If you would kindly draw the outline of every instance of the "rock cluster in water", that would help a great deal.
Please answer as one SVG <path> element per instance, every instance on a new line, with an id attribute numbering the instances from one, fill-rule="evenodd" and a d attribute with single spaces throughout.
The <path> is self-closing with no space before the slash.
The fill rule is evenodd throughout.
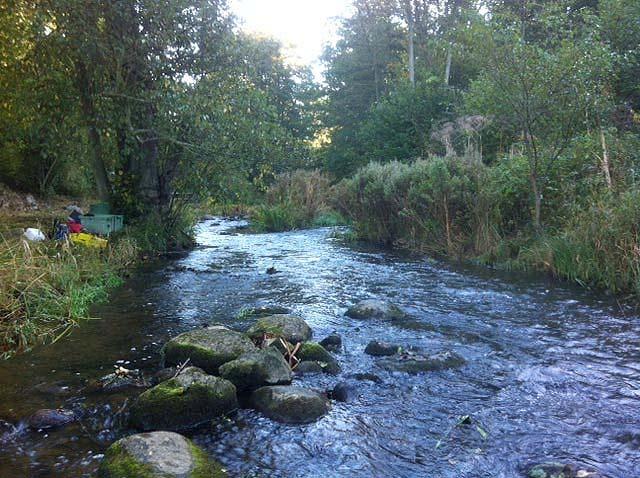
<path id="1" fill-rule="evenodd" d="M 142 393 L 130 408 L 130 425 L 143 432 L 118 441 L 109 448 L 100 469 L 101 476 L 109 478 L 124 477 L 172 477 L 195 478 L 203 476 L 225 476 L 224 471 L 191 442 L 175 432 L 193 428 L 237 410 L 239 402 L 248 404 L 272 420 L 290 424 L 306 424 L 318 420 L 330 411 L 331 400 L 350 401 L 358 397 L 358 382 L 342 381 L 327 393 L 291 384 L 293 378 L 316 373 L 338 374 L 341 369 L 339 362 L 331 352 L 339 352 L 343 345 L 340 335 L 332 334 L 319 342 L 310 342 L 313 333 L 306 321 L 281 308 L 253 308 L 240 313 L 243 319 L 253 319 L 254 323 L 243 333 L 221 325 L 214 325 L 180 334 L 166 343 L 162 352 L 165 367 L 154 376 L 155 385 Z M 451 352 L 429 355 L 404 352 L 399 345 L 373 341 L 366 347 L 366 353 L 377 357 L 376 365 L 384 370 L 415 373 L 462 366 L 465 359 Z M 350 308 L 345 315 L 357 319 L 400 320 L 408 315 L 394 304 L 368 299 Z M 121 388 L 152 385 L 140 377 L 107 376 L 99 381 L 104 391 Z M 381 381 L 375 374 L 356 374 L 355 380 Z"/>

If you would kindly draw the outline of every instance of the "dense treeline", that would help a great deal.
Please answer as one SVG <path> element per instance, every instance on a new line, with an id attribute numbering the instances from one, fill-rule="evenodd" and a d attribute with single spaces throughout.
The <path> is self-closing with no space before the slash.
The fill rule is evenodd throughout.
<path id="1" fill-rule="evenodd" d="M 131 217 L 157 211 L 169 224 L 180 215 L 183 205 L 204 198 L 247 200 L 254 191 L 262 190 L 274 174 L 300 164 L 307 158 L 306 140 L 312 136 L 311 119 L 302 107 L 314 97 L 309 71 L 293 68 L 283 61 L 278 42 L 237 32 L 225 0 L 167 0 L 163 2 L 142 0 L 104 0 L 87 2 L 76 0 L 10 0 L 0 5 L 0 180 L 14 187 L 43 194 L 54 192 L 97 195 Z"/>
<path id="2" fill-rule="evenodd" d="M 309 72 L 284 62 L 277 42 L 239 32 L 224 0 L 99 0 L 11 0 L 0 5 L 0 181 L 23 190 L 100 196 L 129 218 L 151 218 L 170 237 L 180 228 L 185 206 L 211 198 L 223 202 L 267 204 L 254 209 L 257 222 L 268 230 L 337 222 L 331 204 L 354 223 L 355 230 L 365 239 L 512 266 L 543 268 L 563 277 L 620 291 L 640 291 L 640 243 L 637 229 L 640 159 L 640 0 L 473 1 L 469 0 L 353 0 L 353 14 L 342 21 L 338 40 L 324 51 L 325 83 L 316 85 Z M 297 167 L 315 171 L 292 173 Z"/>
<path id="3" fill-rule="evenodd" d="M 326 50 L 327 88 L 324 117 L 327 139 L 319 157 L 323 168 L 342 180 L 333 193 L 339 210 L 352 219 L 359 235 L 365 239 L 516 267 L 539 268 L 579 282 L 620 291 L 640 292 L 640 189 L 637 184 L 640 159 L 640 0 L 562 0 L 539 2 L 477 2 L 461 0 L 356 0 L 353 16 L 343 21 L 340 40 Z"/>

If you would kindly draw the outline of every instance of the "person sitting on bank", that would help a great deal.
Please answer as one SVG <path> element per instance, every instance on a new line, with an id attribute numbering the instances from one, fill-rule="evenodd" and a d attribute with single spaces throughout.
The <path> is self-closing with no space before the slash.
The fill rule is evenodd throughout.
<path id="1" fill-rule="evenodd" d="M 69 216 L 67 222 L 69 233 L 78 233 L 82 232 L 83 228 L 81 221 L 81 213 L 76 209 L 74 209 Z"/>

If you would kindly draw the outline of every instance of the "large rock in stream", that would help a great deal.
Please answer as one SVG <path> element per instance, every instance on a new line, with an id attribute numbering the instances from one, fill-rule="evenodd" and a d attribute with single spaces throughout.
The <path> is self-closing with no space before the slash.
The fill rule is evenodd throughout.
<path id="1" fill-rule="evenodd" d="M 326 396 L 312 390 L 296 386 L 267 386 L 259 389 L 254 392 L 252 396 L 252 401 L 255 408 L 273 420 L 285 423 L 296 424 L 302 424 L 314 422 L 320 418 L 328 412 L 330 408 L 330 402 Z"/>
<path id="2" fill-rule="evenodd" d="M 403 372 L 411 374 L 416 374 L 424 372 L 430 372 L 461 367 L 467 362 L 462 357 L 454 352 L 446 351 L 431 355 L 409 354 L 397 355 L 380 359 L 376 362 L 378 366 L 388 371 L 397 372 Z"/>
<path id="3" fill-rule="evenodd" d="M 170 340 L 163 348 L 164 364 L 168 366 L 184 364 L 189 359 L 189 364 L 198 367 L 211 374 L 218 374 L 218 370 L 221 365 L 237 358 L 244 353 L 255 351 L 256 348 L 250 339 L 243 334 L 223 326 L 211 326 L 206 328 L 185 332 Z"/>
<path id="4" fill-rule="evenodd" d="M 369 355 L 376 356 L 391 356 L 396 354 L 400 352 L 401 348 L 398 344 L 391 344 L 386 342 L 382 342 L 375 340 L 371 340 L 365 349 L 365 353 Z"/>
<path id="5" fill-rule="evenodd" d="M 265 334 L 273 336 L 281 337 L 291 344 L 295 344 L 312 339 L 312 330 L 308 324 L 301 318 L 293 315 L 285 314 L 277 314 L 266 317 L 260 318 L 254 325 L 250 327 L 247 333 L 252 339 L 260 339 Z"/>
<path id="6" fill-rule="evenodd" d="M 241 355 L 239 358 L 222 365 L 219 369 L 220 376 L 228 380 L 234 384 L 239 392 L 258 388 L 264 385 L 277 385 L 290 383 L 292 379 L 292 374 L 290 366 L 279 351 L 274 348 L 270 347 L 266 349 Z"/>
<path id="7" fill-rule="evenodd" d="M 176 433 L 164 431 L 159 431 L 150 433 L 136 434 L 117 441 L 108 448 L 103 461 L 100 466 L 98 476 L 102 478 L 222 478 L 228 476 L 220 465 L 207 457 L 206 453 L 186 438 Z"/>
<path id="8" fill-rule="evenodd" d="M 391 303 L 375 299 L 368 299 L 359 302 L 351 307 L 346 311 L 345 315 L 351 318 L 362 320 L 370 319 L 391 320 L 400 320 L 406 318 L 407 314 L 397 306 Z"/>
<path id="9" fill-rule="evenodd" d="M 188 367 L 176 377 L 161 383 L 141 394 L 131 407 L 130 416 L 131 424 L 136 428 L 144 431 L 159 430 L 172 430 L 177 431 L 192 428 L 216 417 L 229 413 L 238 407 L 235 386 L 227 380 L 205 374 L 201 369 L 194 367 Z"/>

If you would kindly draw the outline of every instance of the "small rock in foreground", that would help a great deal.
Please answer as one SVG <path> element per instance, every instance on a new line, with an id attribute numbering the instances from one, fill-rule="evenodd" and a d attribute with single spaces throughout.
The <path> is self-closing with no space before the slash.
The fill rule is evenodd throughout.
<path id="1" fill-rule="evenodd" d="M 220 465 L 209 458 L 206 453 L 186 438 L 176 433 L 164 431 L 132 435 L 117 441 L 108 448 L 99 469 L 98 477 L 103 478 L 222 478 L 228 476 Z"/>

